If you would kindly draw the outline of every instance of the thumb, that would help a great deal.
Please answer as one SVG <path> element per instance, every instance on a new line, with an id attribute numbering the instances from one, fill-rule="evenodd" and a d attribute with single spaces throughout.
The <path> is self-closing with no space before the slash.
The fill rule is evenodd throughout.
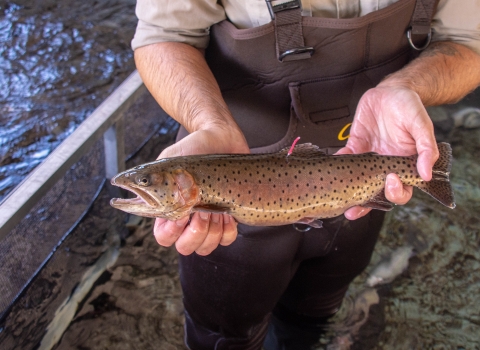
<path id="1" fill-rule="evenodd" d="M 432 170 L 435 163 L 439 157 L 439 152 L 437 144 L 433 136 L 430 138 L 426 137 L 420 142 L 418 142 L 417 147 L 418 156 L 417 161 L 417 170 L 422 179 L 426 181 L 430 181 L 432 177 Z"/>
<path id="2" fill-rule="evenodd" d="M 183 156 L 183 148 L 181 144 L 182 143 L 176 143 L 164 149 L 161 153 L 157 158 L 157 160 L 159 159 L 172 157 L 179 156 Z"/>
<path id="3" fill-rule="evenodd" d="M 349 148 L 347 144 L 346 146 L 338 150 L 334 155 L 351 154 L 355 153 L 354 152 L 351 148 Z"/>
<path id="4" fill-rule="evenodd" d="M 428 151 L 423 151 L 425 152 L 419 153 L 417 161 L 417 170 L 422 179 L 426 181 L 430 181 L 432 177 L 432 170 L 437 158 L 433 153 Z"/>

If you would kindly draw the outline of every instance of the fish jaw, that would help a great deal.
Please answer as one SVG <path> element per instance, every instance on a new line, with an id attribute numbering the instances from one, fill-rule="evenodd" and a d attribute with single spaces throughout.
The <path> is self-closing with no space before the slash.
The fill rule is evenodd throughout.
<path id="1" fill-rule="evenodd" d="M 111 184 L 136 194 L 136 198 L 111 198 L 110 205 L 115 208 L 134 215 L 150 217 L 155 217 L 155 212 L 157 212 L 160 205 L 158 198 L 151 195 L 146 191 L 135 184 L 134 182 L 129 180 L 129 176 L 125 176 L 125 174 L 120 174 L 111 180 Z"/>
<path id="2" fill-rule="evenodd" d="M 155 208 L 146 203 L 139 195 L 135 198 L 124 199 L 122 198 L 112 198 L 110 201 L 110 205 L 115 208 L 134 215 L 148 217 L 159 217 L 156 214 Z"/>
<path id="3" fill-rule="evenodd" d="M 143 176 L 134 172 L 127 171 L 117 175 L 111 180 L 111 184 L 126 190 L 132 192 L 137 195 L 137 198 L 124 199 L 120 198 L 115 198 L 110 201 L 120 206 L 124 205 L 143 206 L 147 206 L 155 208 L 159 207 L 159 199 L 155 196 L 150 194 L 149 188 L 145 186 L 141 186 L 137 184 L 142 182 L 138 179 Z"/>

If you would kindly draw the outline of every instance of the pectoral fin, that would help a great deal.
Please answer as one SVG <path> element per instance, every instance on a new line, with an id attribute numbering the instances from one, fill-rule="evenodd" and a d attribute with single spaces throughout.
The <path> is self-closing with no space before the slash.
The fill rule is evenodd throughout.
<path id="1" fill-rule="evenodd" d="M 227 214 L 230 212 L 230 208 L 217 205 L 213 204 L 202 204 L 194 207 L 194 210 L 197 211 L 202 211 L 214 213 L 223 213 Z"/>

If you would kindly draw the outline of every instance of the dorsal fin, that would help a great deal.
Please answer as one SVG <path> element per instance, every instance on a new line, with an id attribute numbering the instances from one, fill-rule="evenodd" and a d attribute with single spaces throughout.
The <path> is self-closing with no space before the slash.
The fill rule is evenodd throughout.
<path id="1" fill-rule="evenodd" d="M 305 143 L 303 144 L 299 144 L 294 147 L 292 152 L 289 157 L 308 157 L 308 158 L 316 156 L 324 156 L 327 154 L 323 151 L 317 146 L 310 143 Z M 288 147 L 283 149 L 278 153 L 285 156 L 287 156 L 290 150 L 290 147 Z"/>

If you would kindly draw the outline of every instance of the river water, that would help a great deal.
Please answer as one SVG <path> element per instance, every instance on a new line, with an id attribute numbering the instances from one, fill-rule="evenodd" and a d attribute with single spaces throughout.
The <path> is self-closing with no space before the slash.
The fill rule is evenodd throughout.
<path id="1" fill-rule="evenodd" d="M 130 43 L 137 22 L 134 12 L 135 0 L 86 0 L 80 1 L 26 0 L 0 1 L 0 201 L 10 191 L 90 114 L 128 75 L 134 69 L 133 56 Z"/>

